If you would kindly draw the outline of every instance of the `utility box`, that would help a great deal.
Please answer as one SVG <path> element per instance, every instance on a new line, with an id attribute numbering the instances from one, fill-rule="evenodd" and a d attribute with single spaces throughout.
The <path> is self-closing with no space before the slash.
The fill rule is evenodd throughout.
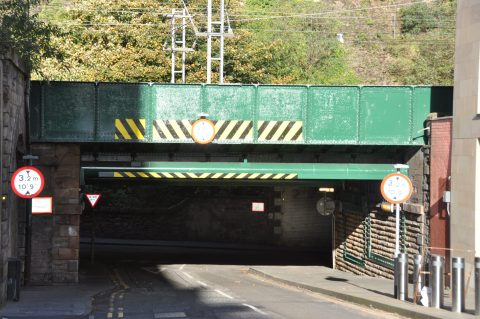
<path id="1" fill-rule="evenodd" d="M 8 264 L 7 287 L 7 300 L 18 301 L 20 297 L 21 270 L 21 263 L 20 259 L 16 258 L 8 258 Z"/>

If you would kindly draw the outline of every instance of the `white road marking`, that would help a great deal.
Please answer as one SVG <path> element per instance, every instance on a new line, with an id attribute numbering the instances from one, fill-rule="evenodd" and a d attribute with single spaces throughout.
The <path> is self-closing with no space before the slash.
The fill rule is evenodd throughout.
<path id="1" fill-rule="evenodd" d="M 193 279 L 193 277 L 189 274 L 187 272 L 183 272 L 182 270 L 182 274 L 183 274 L 187 277 L 191 279 Z"/>
<path id="2" fill-rule="evenodd" d="M 197 283 L 199 283 L 201 285 L 205 287 L 207 287 L 209 286 L 205 283 L 201 281 L 197 281 Z"/>
<path id="3" fill-rule="evenodd" d="M 176 312 L 172 313 L 155 313 L 154 316 L 155 319 L 166 318 L 185 318 L 187 317 L 185 312 Z"/>
<path id="4" fill-rule="evenodd" d="M 186 265 L 187 264 L 182 264 L 184 265 L 180 266 L 179 270 L 183 270 L 183 269 Z"/>
<path id="5" fill-rule="evenodd" d="M 233 297 L 217 289 L 215 289 L 215 293 L 216 292 L 221 295 L 230 299 L 234 299 Z"/>
<path id="6" fill-rule="evenodd" d="M 252 305 L 246 304 L 245 303 L 243 304 L 242 305 L 247 307 L 253 310 L 258 313 L 263 315 L 267 315 L 268 314 L 262 311 L 256 307 Z"/>

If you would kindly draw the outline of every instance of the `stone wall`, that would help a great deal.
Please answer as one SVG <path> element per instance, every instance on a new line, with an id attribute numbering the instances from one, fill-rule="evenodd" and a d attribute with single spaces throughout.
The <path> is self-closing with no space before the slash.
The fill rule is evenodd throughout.
<path id="1" fill-rule="evenodd" d="M 95 235 L 99 238 L 108 238 L 154 240 L 191 241 L 261 245 L 274 245 L 286 247 L 297 247 L 321 249 L 325 251 L 330 259 L 331 249 L 331 216 L 324 217 L 317 213 L 315 205 L 320 196 L 317 188 L 288 186 L 282 187 L 224 185 L 208 186 L 156 184 L 139 184 L 117 183 L 113 184 L 87 186 L 87 192 L 102 193 L 99 204 L 95 208 Z M 81 218 L 81 236 L 88 239 L 91 235 L 93 214 L 89 204 L 85 203 L 85 210 Z M 252 202 L 265 202 L 265 212 L 252 212 Z"/>
<path id="2" fill-rule="evenodd" d="M 393 278 L 393 259 L 395 248 L 395 214 L 391 212 L 384 212 L 376 205 L 383 201 L 379 193 L 379 182 L 358 182 L 347 184 L 346 192 L 338 195 L 342 204 L 340 209 L 336 211 L 334 216 L 335 232 L 335 268 L 340 270 L 362 275 L 378 277 Z M 423 206 L 410 203 L 404 205 L 401 213 L 400 232 L 400 250 L 412 256 L 422 252 L 424 239 L 427 235 L 424 226 Z M 410 258 L 410 270 L 413 270 L 413 258 Z"/>
<path id="3" fill-rule="evenodd" d="M 316 209 L 316 203 L 322 197 L 317 187 L 296 187 L 276 187 L 279 197 L 276 200 L 276 209 L 274 217 L 276 221 L 278 241 L 283 245 L 289 247 L 294 247 L 313 248 L 321 250 L 325 253 L 326 259 L 331 260 L 332 232 L 331 216 L 323 216 L 318 213 Z"/>
<path id="4" fill-rule="evenodd" d="M 32 284 L 78 283 L 79 230 L 81 209 L 80 200 L 80 149 L 79 145 L 39 144 L 32 144 L 31 149 L 32 153 L 40 158 L 34 164 L 43 172 L 45 179 L 45 188 L 39 196 L 46 197 L 53 197 L 53 215 L 32 215 L 32 248 L 30 280 Z"/>
<path id="5" fill-rule="evenodd" d="M 245 186 L 204 186 L 186 185 L 127 183 L 123 182 L 104 185 L 87 185 L 87 192 L 100 193 L 102 197 L 95 209 L 95 233 L 97 238 L 105 238 L 180 241 L 198 241 L 237 244 L 273 244 L 273 225 L 268 216 L 272 209 L 272 187 Z M 89 203 L 85 203 L 85 211 L 81 218 L 81 236 L 87 238 L 91 237 L 93 213 Z M 252 212 L 252 205 L 254 201 L 265 203 L 265 212 Z"/>
<path id="6" fill-rule="evenodd" d="M 6 277 L 8 269 L 7 264 L 8 258 L 13 257 L 24 258 L 25 211 L 22 205 L 24 201 L 19 200 L 12 192 L 9 184 L 10 177 L 17 167 L 17 164 L 22 163 L 22 156 L 25 152 L 25 142 L 26 131 L 25 110 L 28 99 L 26 95 L 28 78 L 25 73 L 24 68 L 13 52 L 6 49 L 0 51 L 0 76 L 4 73 L 0 83 L 0 108 L 3 108 L 3 123 L 0 123 L 0 127 L 3 131 L 3 154 L 0 154 L 0 163 L 2 170 L 0 188 L 1 221 L 0 236 L 1 245 L 0 250 L 0 304 L 5 303 L 7 283 Z"/>

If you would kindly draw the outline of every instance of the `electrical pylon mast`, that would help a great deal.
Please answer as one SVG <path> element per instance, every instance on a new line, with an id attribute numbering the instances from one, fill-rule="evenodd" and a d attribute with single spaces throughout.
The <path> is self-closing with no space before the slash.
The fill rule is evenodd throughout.
<path id="1" fill-rule="evenodd" d="M 212 72 L 212 61 L 219 61 L 219 83 L 223 84 L 224 80 L 224 49 L 225 27 L 225 13 L 224 0 L 220 0 L 219 20 L 213 21 L 213 11 L 212 4 L 213 0 L 208 0 L 207 15 L 207 84 L 211 84 Z M 219 38 L 219 49 L 217 57 L 212 56 L 213 52 L 212 46 L 213 38 Z"/>
<path id="2" fill-rule="evenodd" d="M 171 50 L 171 83 L 176 83 L 176 75 L 181 74 L 181 79 L 182 83 L 186 83 L 186 53 L 195 51 L 193 48 L 187 48 L 186 43 L 186 29 L 187 23 L 186 19 L 191 17 L 185 8 L 181 9 L 172 9 L 172 13 L 166 16 L 172 19 L 171 26 L 171 46 L 168 48 L 164 47 L 165 50 Z M 177 53 L 181 53 L 181 66 L 178 70 L 176 67 Z M 180 38 L 179 39 L 177 30 L 181 30 Z M 180 21 L 180 24 L 177 22 Z"/>
<path id="3" fill-rule="evenodd" d="M 233 33 L 228 19 L 226 19 L 225 0 L 219 0 L 219 11 L 217 15 L 214 15 L 213 10 L 213 0 L 208 0 L 207 5 L 207 33 L 196 32 L 196 36 L 207 36 L 207 83 L 211 83 L 212 77 L 212 61 L 218 61 L 219 83 L 224 83 L 224 43 L 225 37 L 232 37 Z M 214 52 L 213 45 L 215 37 L 218 39 L 218 52 Z M 215 16 L 217 20 L 213 20 Z M 225 31 L 227 25 L 227 33 Z"/>

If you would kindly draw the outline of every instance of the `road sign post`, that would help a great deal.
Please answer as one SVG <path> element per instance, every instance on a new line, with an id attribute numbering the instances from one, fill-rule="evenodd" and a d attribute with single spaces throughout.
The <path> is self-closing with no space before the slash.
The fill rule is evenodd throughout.
<path id="1" fill-rule="evenodd" d="M 92 215 L 91 236 L 91 253 L 91 264 L 94 264 L 95 250 L 95 234 L 96 226 L 95 209 L 94 209 L 99 200 L 101 196 L 101 194 L 86 194 L 86 196 L 92 208 Z"/>
<path id="2" fill-rule="evenodd" d="M 31 199 L 37 196 L 42 192 L 45 183 L 43 174 L 38 169 L 31 166 L 33 160 L 38 159 L 38 157 L 33 155 L 26 155 L 22 157 L 28 164 L 28 166 L 21 167 L 16 170 L 12 176 L 11 181 L 11 187 L 14 193 L 19 197 L 27 199 L 26 206 L 26 212 L 25 247 L 25 282 L 28 283 L 30 279 L 31 247 L 31 241 L 32 215 L 31 211 L 32 205 Z"/>
<path id="3" fill-rule="evenodd" d="M 400 253 L 399 246 L 399 235 L 400 229 L 399 225 L 400 217 L 400 204 L 405 202 L 411 197 L 413 190 L 413 186 L 409 178 L 405 175 L 398 172 L 387 175 L 383 180 L 381 184 L 381 193 L 384 199 L 390 203 L 395 204 L 396 212 L 396 225 L 395 229 L 396 234 L 395 245 L 395 258 Z"/>
<path id="4" fill-rule="evenodd" d="M 400 299 L 402 298 L 401 294 L 398 289 L 406 280 L 405 276 L 408 276 L 408 272 L 401 272 L 399 268 L 399 261 L 400 249 L 399 245 L 400 229 L 400 204 L 406 202 L 411 197 L 413 190 L 413 186 L 409 178 L 405 175 L 398 172 L 402 168 L 409 168 L 405 165 L 397 164 L 395 167 L 397 171 L 384 177 L 381 184 L 381 193 L 384 199 L 390 203 L 395 205 L 396 210 L 395 221 L 395 234 L 394 271 L 395 269 L 394 278 L 394 294 L 395 298 Z M 408 261 L 408 257 L 406 254 L 405 257 Z M 401 274 L 404 278 L 399 278 Z"/>

